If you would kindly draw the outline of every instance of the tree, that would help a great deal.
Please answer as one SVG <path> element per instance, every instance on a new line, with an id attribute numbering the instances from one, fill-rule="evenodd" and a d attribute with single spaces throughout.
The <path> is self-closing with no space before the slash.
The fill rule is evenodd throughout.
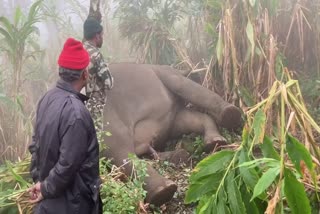
<path id="1" fill-rule="evenodd" d="M 141 63 L 164 64 L 170 65 L 177 63 L 178 54 L 176 50 L 176 46 L 177 42 L 175 38 L 175 25 L 181 18 L 183 5 L 182 1 L 164 0 L 117 0 L 118 5 L 115 16 L 120 19 L 119 28 L 122 37 L 127 38 L 131 43 L 131 50 L 138 51 L 138 61 Z"/>
<path id="2" fill-rule="evenodd" d="M 32 53 L 25 55 L 27 48 L 31 47 L 34 49 L 38 49 L 34 41 L 30 40 L 33 34 L 39 34 L 39 29 L 34 25 L 41 20 L 40 11 L 40 6 L 43 0 L 39 0 L 32 5 L 26 18 L 22 12 L 20 7 L 17 7 L 15 11 L 14 19 L 12 22 L 7 18 L 3 16 L 0 17 L 0 33 L 3 37 L 3 41 L 1 44 L 2 49 L 4 50 L 8 57 L 12 66 L 13 70 L 13 83 L 11 92 L 13 97 L 16 97 L 19 93 L 20 88 L 21 84 L 21 79 L 23 64 L 24 60 L 32 55 Z"/>
<path id="3" fill-rule="evenodd" d="M 1 57 L 5 62 L 5 72 L 0 71 L 0 81 L 3 82 L 4 88 L 3 92 L 0 89 L 0 113 L 1 117 L 0 124 L 0 134 L 1 138 L 0 145 L 0 151 L 2 152 L 1 161 L 5 159 L 13 159 L 24 156 L 26 152 L 29 140 L 30 139 L 28 135 L 31 131 L 31 119 L 32 115 L 31 111 L 25 114 L 25 110 L 31 105 L 24 105 L 21 88 L 25 80 L 24 76 L 27 76 L 26 62 L 31 58 L 36 58 L 35 53 L 39 51 L 39 46 L 33 37 L 39 34 L 39 29 L 34 25 L 41 20 L 40 7 L 43 0 L 39 0 L 31 6 L 27 15 L 24 14 L 20 7 L 16 7 L 12 21 L 8 17 L 0 16 L 0 52 L 3 53 Z M 32 65 L 34 68 L 34 63 L 33 61 Z"/>
<path id="4" fill-rule="evenodd" d="M 100 0 L 90 0 L 90 4 L 89 13 L 88 17 L 92 17 L 99 21 L 100 22 L 101 22 L 102 16 L 100 10 Z"/>

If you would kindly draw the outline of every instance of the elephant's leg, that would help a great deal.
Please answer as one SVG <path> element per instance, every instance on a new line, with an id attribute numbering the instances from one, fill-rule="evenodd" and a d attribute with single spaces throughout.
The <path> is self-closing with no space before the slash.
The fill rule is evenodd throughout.
<path id="1" fill-rule="evenodd" d="M 178 166 L 183 163 L 185 164 L 188 163 L 190 156 L 190 155 L 186 150 L 182 149 L 177 149 L 173 151 L 169 151 L 163 152 L 158 153 L 159 157 L 160 160 L 164 161 L 168 161 L 173 164 L 177 166 Z"/>
<path id="2" fill-rule="evenodd" d="M 135 154 L 139 157 L 147 157 L 151 156 L 155 159 L 159 159 L 159 157 L 157 153 L 153 147 L 153 143 L 158 139 L 159 134 L 160 126 L 158 122 L 154 120 L 142 120 L 136 124 L 134 131 L 134 144 Z"/>
<path id="3" fill-rule="evenodd" d="M 146 198 L 146 202 L 149 203 L 159 206 L 171 200 L 174 194 L 177 190 L 177 185 L 172 181 L 162 176 L 154 169 L 150 166 L 148 166 L 147 170 L 147 174 L 149 175 L 145 180 L 145 188 L 147 192 Z"/>
<path id="4" fill-rule="evenodd" d="M 176 71 L 170 67 L 160 66 L 162 67 L 156 67 L 155 65 L 154 69 L 157 75 L 161 80 L 162 82 L 170 91 L 186 100 L 191 103 L 197 106 L 205 109 L 214 117 L 216 122 L 220 125 L 226 128 L 231 129 L 238 128 L 241 123 L 241 114 L 239 109 L 233 105 L 225 101 L 217 94 L 186 78 Z"/>
<path id="5" fill-rule="evenodd" d="M 112 159 L 113 163 L 118 166 L 123 166 L 124 171 L 127 176 L 130 176 L 132 171 L 132 165 L 128 164 L 123 165 L 126 161 L 129 153 L 135 154 L 135 150 L 132 136 L 128 130 L 123 124 L 119 124 L 119 120 L 112 120 L 109 122 L 113 125 L 105 128 L 113 134 L 110 136 L 105 136 L 104 142 L 106 143 L 107 147 L 103 155 L 108 158 Z M 145 179 L 145 185 L 144 187 L 147 192 L 146 201 L 156 205 L 160 205 L 166 202 L 171 200 L 173 196 L 177 189 L 177 185 L 172 181 L 162 176 L 155 170 L 150 166 L 148 164 L 147 169 L 147 173 L 148 175 Z M 109 114 L 107 115 L 111 118 L 115 117 Z"/>
<path id="6" fill-rule="evenodd" d="M 222 145 L 226 144 L 226 139 L 220 135 L 215 123 L 209 115 L 195 111 L 191 111 L 187 109 L 183 109 L 177 114 L 171 134 L 174 137 L 176 137 L 193 132 L 205 135 L 204 136 L 205 149 L 206 153 L 212 151 L 215 146 Z"/>

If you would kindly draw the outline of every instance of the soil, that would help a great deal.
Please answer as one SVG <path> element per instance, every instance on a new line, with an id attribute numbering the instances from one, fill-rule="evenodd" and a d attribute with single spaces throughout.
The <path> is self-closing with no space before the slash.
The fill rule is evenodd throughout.
<path id="1" fill-rule="evenodd" d="M 196 208 L 194 204 L 188 205 L 184 203 L 185 194 L 187 190 L 188 186 L 188 179 L 195 164 L 182 164 L 179 166 L 175 166 L 168 162 L 160 162 L 153 164 L 156 169 L 157 168 L 160 173 L 173 181 L 178 185 L 178 189 L 171 201 L 163 205 L 159 208 L 152 208 L 151 206 L 148 213 L 153 214 L 159 213 L 164 214 L 190 214 L 194 213 L 195 208 Z"/>

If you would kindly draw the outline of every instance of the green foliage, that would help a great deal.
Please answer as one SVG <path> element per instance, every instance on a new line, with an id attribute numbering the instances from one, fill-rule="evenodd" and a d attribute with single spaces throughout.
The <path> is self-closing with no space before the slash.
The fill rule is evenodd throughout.
<path id="1" fill-rule="evenodd" d="M 291 210 L 293 214 L 307 213 L 311 213 L 310 201 L 307 197 L 303 184 L 297 180 L 296 176 L 288 169 L 285 169 L 284 174 L 284 192 L 287 199 L 287 201 Z"/>
<path id="2" fill-rule="evenodd" d="M 250 163 L 249 160 L 251 160 L 248 155 L 248 153 L 246 149 L 244 149 L 240 152 L 239 157 L 239 172 L 245 184 L 244 187 L 249 189 L 247 190 L 253 191 L 259 179 L 259 175 L 257 170 L 255 168 L 251 167 L 240 167 L 244 164 L 246 164 Z"/>
<path id="3" fill-rule="evenodd" d="M 25 159 L 14 164 L 8 161 L 7 161 L 5 165 L 0 165 L 0 213 L 18 213 L 18 205 L 24 214 L 31 214 L 32 205 L 24 203 L 28 199 L 28 195 L 26 191 L 31 185 L 31 180 L 29 174 L 29 169 L 30 159 Z"/>
<path id="4" fill-rule="evenodd" d="M 211 175 L 217 172 L 220 172 L 225 170 L 232 158 L 234 153 L 231 151 L 223 151 L 216 153 L 216 155 L 210 156 L 204 159 L 200 162 L 198 164 L 193 171 L 194 173 L 191 175 L 190 180 L 194 180 L 195 181 L 203 178 L 209 175 Z"/>
<path id="5" fill-rule="evenodd" d="M 2 161 L 6 159 L 15 160 L 19 157 L 21 158 L 25 157 L 26 148 L 30 138 L 31 132 L 32 104 L 34 104 L 30 98 L 30 94 L 27 95 L 28 91 L 22 91 L 23 84 L 31 77 L 29 75 L 35 72 L 37 65 L 42 62 L 35 60 L 41 52 L 38 42 L 39 30 L 35 25 L 42 20 L 41 9 L 43 0 L 38 0 L 33 3 L 28 10 L 24 13 L 20 7 L 16 7 L 11 17 L 0 16 L 0 59 L 6 62 L 4 72 L 1 71 L 0 78 L 0 104 L 6 104 L 0 106 L 2 111 L 0 111 L 2 120 L 0 125 L 1 133 L 1 145 L 3 149 L 0 159 Z M 28 100 L 29 105 L 26 106 L 25 100 Z M 26 66 L 29 62 L 30 66 Z"/>
<path id="6" fill-rule="evenodd" d="M 198 135 L 190 134 L 192 135 L 184 135 L 181 140 L 178 146 L 179 148 L 179 146 L 185 150 L 190 154 L 191 154 L 192 158 L 193 159 L 197 161 L 201 160 L 202 159 L 206 156 L 204 152 L 204 144 L 203 137 Z M 174 150 L 176 146 L 175 144 L 174 147 L 170 148 L 167 148 L 170 150 Z"/>
<path id="7" fill-rule="evenodd" d="M 288 153 L 289 156 L 291 160 L 294 164 L 296 169 L 302 177 L 303 175 L 301 169 L 301 163 L 304 162 L 310 172 L 313 172 L 313 167 L 312 158 L 310 154 L 303 144 L 298 141 L 297 139 L 290 135 L 287 136 L 286 146 Z"/>
<path id="8" fill-rule="evenodd" d="M 275 159 L 276 160 L 280 160 L 280 156 L 279 155 L 275 149 L 272 141 L 268 136 L 265 136 L 264 139 L 263 143 L 260 146 L 260 148 L 264 157 L 269 158 Z"/>
<path id="9" fill-rule="evenodd" d="M 136 213 L 139 202 L 143 202 L 147 192 L 143 189 L 144 183 L 144 179 L 147 175 L 146 169 L 146 163 L 135 156 L 130 155 L 127 164 L 132 164 L 133 171 L 130 177 L 124 182 L 120 181 L 116 176 L 123 175 L 120 168 L 116 169 L 112 165 L 110 160 L 103 158 L 100 159 L 100 174 L 103 181 L 100 192 L 103 203 L 103 213 Z M 10 162 L 0 166 L 0 212 L 9 213 L 17 213 L 18 205 L 24 211 L 21 213 L 30 214 L 32 213 L 32 205 L 25 202 L 29 199 L 29 195 L 26 191 L 31 185 L 31 179 L 29 173 L 30 158 L 21 161 L 14 164 Z"/>
<path id="10" fill-rule="evenodd" d="M 170 65 L 177 62 L 177 56 L 174 44 L 175 40 L 173 36 L 174 25 L 181 17 L 182 8 L 181 1 L 165 0 L 117 0 L 119 5 L 115 14 L 120 20 L 119 28 L 122 36 L 128 38 L 131 43 L 131 49 L 139 52 L 140 62 L 145 62 L 155 64 L 165 64 Z"/>
<path id="11" fill-rule="evenodd" d="M 173 169 L 171 168 L 173 164 L 169 163 L 171 162 L 165 161 L 160 161 L 155 163 L 158 165 L 154 168 L 157 168 L 157 172 L 158 171 L 160 175 L 164 176 L 166 173 L 167 172 Z"/>
<path id="12" fill-rule="evenodd" d="M 194 141 L 190 144 L 194 147 L 193 148 L 191 151 L 188 152 L 191 152 L 192 156 L 196 159 L 200 159 L 204 151 L 204 145 L 203 138 L 200 136 L 196 136 Z"/>
<path id="13" fill-rule="evenodd" d="M 224 178 L 226 172 L 235 153 L 231 151 L 221 151 L 212 156 L 210 156 L 201 161 L 196 167 L 190 177 L 190 186 L 186 194 L 185 202 L 188 203 L 195 202 L 201 199 L 201 197 L 211 195 L 219 190 L 219 185 Z"/>
<path id="14" fill-rule="evenodd" d="M 103 214 L 120 213 L 118 214 L 135 213 L 138 208 L 139 202 L 143 202 L 147 192 L 143 189 L 144 183 L 144 179 L 147 175 L 147 171 L 146 164 L 143 160 L 138 159 L 135 155 L 129 155 L 129 159 L 126 164 L 132 164 L 132 174 L 125 182 L 118 180 L 120 178 L 114 178 L 112 175 L 119 176 L 120 171 L 108 173 L 106 170 L 102 176 L 104 182 L 101 187 L 101 196 L 103 204 Z"/>
<path id="15" fill-rule="evenodd" d="M 266 190 L 275 180 L 278 175 L 279 175 L 280 171 L 280 162 L 279 165 L 273 168 L 269 168 L 261 177 L 258 181 L 256 185 L 255 186 L 252 198 L 251 200 L 258 196 L 266 191 Z"/>
<path id="16" fill-rule="evenodd" d="M 267 99 L 259 103 L 247 112 L 247 122 L 244 126 L 241 145 L 234 151 L 222 151 L 214 154 L 201 161 L 195 168 L 190 177 L 190 184 L 186 195 L 185 202 L 190 203 L 198 202 L 197 213 L 278 213 L 289 211 L 293 213 L 311 213 L 311 204 L 319 201 L 318 197 L 308 198 L 306 194 L 307 190 L 298 178 L 303 177 L 305 182 L 314 189 L 318 189 L 316 178 L 316 172 L 311 155 L 318 157 L 316 152 L 308 150 L 299 140 L 289 134 L 289 127 L 286 123 L 286 110 L 293 110 L 300 113 L 298 117 L 290 117 L 289 124 L 294 119 L 298 121 L 299 127 L 304 133 L 311 133 L 306 123 L 307 120 L 316 131 L 320 130 L 307 112 L 300 96 L 298 84 L 287 77 L 288 81 L 287 85 L 276 81 Z M 266 116 L 275 110 L 274 106 L 278 106 L 277 119 L 267 121 Z M 276 124 L 279 130 L 269 132 L 268 128 L 271 123 L 274 128 Z M 268 137 L 267 133 L 275 133 L 275 136 Z"/>
<path id="17" fill-rule="evenodd" d="M 319 106 L 320 100 L 319 96 L 320 86 L 320 81 L 319 74 L 315 72 L 314 71 L 311 75 L 305 76 L 299 76 L 299 81 L 301 84 L 301 91 L 306 100 L 306 104 L 310 113 L 317 123 L 319 123 L 320 121 L 320 110 Z"/>
<path id="18" fill-rule="evenodd" d="M 13 22 L 11 23 L 7 17 L 1 16 L 0 19 L 0 35 L 2 35 L 2 42 L 0 43 L 1 49 L 5 51 L 7 54 L 13 69 L 13 92 L 16 96 L 19 92 L 19 88 L 21 84 L 21 79 L 23 63 L 25 59 L 33 55 L 33 53 L 29 53 L 26 56 L 25 53 L 31 48 L 36 48 L 35 51 L 39 51 L 38 46 L 35 41 L 32 40 L 32 36 L 35 34 L 40 35 L 39 29 L 34 25 L 41 20 L 40 10 L 43 0 L 38 0 L 31 6 L 27 15 L 25 16 L 22 12 L 20 7 L 16 8 Z"/>
<path id="19" fill-rule="evenodd" d="M 318 47 L 310 49 L 305 47 L 312 47 L 320 42 L 319 32 L 320 20 L 318 11 L 320 7 L 318 1 L 304 1 L 303 3 L 294 1 L 265 0 L 229 1 L 213 0 L 208 1 L 200 1 L 203 5 L 202 16 L 205 17 L 205 29 L 208 34 L 209 43 L 211 46 L 207 48 L 209 57 L 209 63 L 210 70 L 213 75 L 212 80 L 214 87 L 220 94 L 224 94 L 225 98 L 233 101 L 237 101 L 241 106 L 251 106 L 263 99 L 271 88 L 273 82 L 277 79 L 281 80 L 283 73 L 283 67 L 288 66 L 299 78 L 303 75 L 305 80 L 315 82 L 312 77 L 316 74 L 318 79 L 320 68 L 319 64 L 320 48 Z M 309 94 L 318 94 L 312 87 Z"/>
<path id="20" fill-rule="evenodd" d="M 246 213 L 246 209 L 242 198 L 241 193 L 237 185 L 236 178 L 234 173 L 230 173 L 227 177 L 226 184 L 227 193 L 229 206 L 231 211 L 231 213 L 236 213 L 234 214 L 241 213 Z"/>
<path id="21" fill-rule="evenodd" d="M 266 119 L 265 113 L 260 109 L 259 109 L 255 115 L 253 122 L 254 138 L 254 142 L 250 145 L 253 145 L 262 142 L 264 135 L 264 130 Z"/>

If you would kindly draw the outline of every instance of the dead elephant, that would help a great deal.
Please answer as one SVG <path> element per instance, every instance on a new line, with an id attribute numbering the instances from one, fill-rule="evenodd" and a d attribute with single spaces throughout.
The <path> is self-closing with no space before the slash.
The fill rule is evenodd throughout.
<path id="1" fill-rule="evenodd" d="M 107 92 L 108 101 L 104 111 L 104 119 L 105 129 L 111 132 L 113 136 L 106 136 L 105 141 L 108 148 L 105 152 L 106 156 L 113 159 L 114 164 L 119 166 L 123 164 L 124 160 L 128 158 L 128 153 L 134 153 L 139 157 L 152 154 L 156 150 L 161 150 L 168 139 L 192 132 L 203 134 L 207 150 L 211 149 L 218 143 L 225 141 L 218 131 L 215 122 L 219 125 L 230 129 L 238 127 L 241 119 L 241 114 L 238 108 L 224 101 L 220 96 L 183 76 L 180 72 L 168 66 L 122 63 L 109 65 L 115 80 L 115 86 L 112 90 Z M 146 201 L 153 204 L 160 205 L 170 200 L 177 189 L 176 184 L 172 181 L 165 178 L 158 174 L 152 167 L 148 167 L 148 176 L 145 180 L 147 193 Z M 201 112 L 188 110 L 185 106 L 186 101 L 207 110 L 208 114 L 201 113 Z M 132 169 L 128 165 L 125 169 L 125 173 L 130 174 Z"/>

